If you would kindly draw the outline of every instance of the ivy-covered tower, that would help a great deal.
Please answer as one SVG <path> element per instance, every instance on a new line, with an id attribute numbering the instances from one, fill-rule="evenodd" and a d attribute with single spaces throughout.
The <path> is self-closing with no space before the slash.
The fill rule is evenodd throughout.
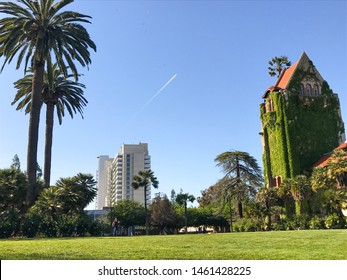
<path id="1" fill-rule="evenodd" d="M 340 144 L 345 141 L 344 125 L 342 120 L 338 95 L 331 90 L 328 84 L 319 73 L 312 62 L 304 52 L 298 61 L 290 67 L 282 70 L 274 86 L 270 87 L 262 97 L 264 101 L 260 106 L 260 112 L 262 128 L 260 134 L 262 138 L 264 174 L 266 185 L 271 186 L 278 186 L 285 178 L 291 178 L 309 171 L 314 163 L 324 154 L 332 150 Z"/>

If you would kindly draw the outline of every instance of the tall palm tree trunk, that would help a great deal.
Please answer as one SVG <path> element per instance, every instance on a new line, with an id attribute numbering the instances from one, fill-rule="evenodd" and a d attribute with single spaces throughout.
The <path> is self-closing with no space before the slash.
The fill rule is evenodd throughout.
<path id="1" fill-rule="evenodd" d="M 144 190 L 144 204 L 146 217 L 145 215 L 145 221 L 146 235 L 149 235 L 149 227 L 148 216 L 147 201 L 147 188 L 145 185 Z"/>
<path id="2" fill-rule="evenodd" d="M 54 103 L 50 102 L 47 103 L 46 114 L 46 123 L 45 140 L 45 144 L 44 165 L 44 183 L 45 187 L 49 187 L 50 185 L 51 170 L 52 150 L 53 133 L 54 117 Z"/>
<path id="3" fill-rule="evenodd" d="M 36 195 L 36 184 L 37 162 L 38 135 L 39 133 L 40 110 L 41 108 L 41 93 L 43 84 L 44 70 L 44 62 L 38 62 L 36 66 L 33 77 L 32 91 L 31 100 L 31 106 L 29 122 L 28 140 L 27 161 L 27 165 L 28 187 L 27 194 L 26 198 L 27 208 L 29 208 L 34 204 Z"/>
<path id="4" fill-rule="evenodd" d="M 187 201 L 185 201 L 184 205 L 185 219 L 185 232 L 187 235 L 188 231 L 188 226 L 187 211 Z"/>

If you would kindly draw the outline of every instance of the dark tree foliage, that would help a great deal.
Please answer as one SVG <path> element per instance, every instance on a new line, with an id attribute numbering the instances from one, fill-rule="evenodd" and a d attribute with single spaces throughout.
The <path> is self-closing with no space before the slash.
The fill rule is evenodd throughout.
<path id="1" fill-rule="evenodd" d="M 153 201 L 150 207 L 150 218 L 151 224 L 159 230 L 160 234 L 174 233 L 175 230 L 183 225 L 183 221 L 176 212 L 168 198 L 166 196 L 162 197 L 157 195 Z"/>
<path id="2" fill-rule="evenodd" d="M 287 56 L 281 56 L 279 57 L 275 57 L 273 58 L 268 62 L 270 66 L 268 67 L 269 73 L 269 74 L 271 77 L 275 76 L 279 77 L 279 76 L 283 69 L 287 68 L 287 67 L 291 66 L 291 62 L 289 61 Z"/>

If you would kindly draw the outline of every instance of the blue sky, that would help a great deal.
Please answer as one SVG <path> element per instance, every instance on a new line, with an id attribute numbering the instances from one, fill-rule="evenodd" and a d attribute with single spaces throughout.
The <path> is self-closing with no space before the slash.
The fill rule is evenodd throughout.
<path id="1" fill-rule="evenodd" d="M 197 196 L 224 175 L 215 165 L 214 158 L 220 153 L 231 150 L 246 151 L 256 158 L 261 166 L 261 154 L 259 106 L 263 92 L 276 81 L 268 75 L 268 61 L 275 56 L 287 55 L 294 64 L 304 50 L 333 90 L 339 94 L 344 122 L 347 119 L 347 1 L 124 1 L 76 0 L 69 8 L 92 16 L 92 24 L 86 26 L 98 49 L 92 56 L 92 63 L 88 70 L 80 68 L 84 75 L 80 81 L 86 85 L 85 95 L 89 102 L 85 110 L 84 119 L 77 115 L 72 120 L 67 116 L 60 127 L 56 121 L 53 144 L 52 177 L 53 184 L 58 178 L 72 176 L 80 172 L 95 174 L 97 166 L 97 156 L 106 154 L 112 157 L 118 152 L 122 144 L 145 142 L 149 144 L 149 151 L 152 158 L 152 168 L 160 183 L 158 191 L 170 194 L 171 189 L 183 190 Z M 18 153 L 24 170 L 26 161 L 28 118 L 23 112 L 17 112 L 11 104 L 15 91 L 12 83 L 23 76 L 23 70 L 16 71 L 14 65 L 7 65 L 0 75 L 0 168 L 7 168 L 11 163 L 14 155 Z M 43 167 L 44 125 L 43 121 L 40 126 L 39 163 Z M 175 78 L 151 101 L 147 103 L 176 73 Z"/>

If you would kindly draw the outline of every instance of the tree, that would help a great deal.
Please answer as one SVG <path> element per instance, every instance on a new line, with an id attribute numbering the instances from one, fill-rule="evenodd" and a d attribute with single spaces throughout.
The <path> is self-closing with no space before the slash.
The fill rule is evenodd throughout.
<path id="1" fill-rule="evenodd" d="M 20 160 L 17 154 L 15 154 L 13 158 L 12 163 L 10 167 L 11 168 L 15 169 L 19 171 L 21 170 L 20 165 Z"/>
<path id="2" fill-rule="evenodd" d="M 328 213 L 336 213 L 339 217 L 343 217 L 341 209 L 346 209 L 347 207 L 347 153 L 342 150 L 334 152 L 330 160 L 325 167 L 318 167 L 314 168 L 312 175 L 310 179 L 310 183 L 314 192 L 321 200 L 321 206 L 325 207 L 325 211 Z"/>
<path id="3" fill-rule="evenodd" d="M 183 193 L 182 190 L 181 191 L 176 197 L 176 202 L 180 205 L 184 206 L 185 224 L 185 229 L 187 234 L 188 221 L 187 218 L 187 203 L 190 202 L 192 202 L 191 203 L 195 201 L 195 197 L 192 195 L 188 193 Z"/>
<path id="4" fill-rule="evenodd" d="M 338 150 L 333 153 L 331 159 L 327 164 L 326 172 L 327 176 L 336 182 L 336 187 L 339 188 L 347 188 L 347 152 L 343 150 Z"/>
<path id="5" fill-rule="evenodd" d="M 233 225 L 235 210 L 234 203 L 238 204 L 238 200 L 237 197 L 240 191 L 234 183 L 233 178 L 230 178 L 226 176 L 216 182 L 216 184 L 201 192 L 203 197 L 198 198 L 199 204 L 202 207 L 206 208 L 206 207 L 214 209 L 217 215 L 223 214 L 229 221 L 230 231 L 233 231 Z"/>
<path id="6" fill-rule="evenodd" d="M 291 66 L 291 62 L 289 61 L 287 56 L 282 56 L 278 57 L 275 57 L 271 59 L 268 63 L 269 63 L 270 67 L 268 67 L 269 73 L 270 76 L 272 77 L 276 75 L 277 75 L 278 78 L 280 74 L 284 68 Z"/>
<path id="7" fill-rule="evenodd" d="M 174 229 L 175 229 L 183 224 L 180 218 L 175 211 L 173 206 L 167 197 L 163 196 L 157 195 L 154 199 L 150 207 L 150 216 L 151 224 L 155 226 L 160 230 L 160 234 L 165 234 L 172 233 Z"/>
<path id="8" fill-rule="evenodd" d="M 66 204 L 65 208 L 71 211 L 78 213 L 82 213 L 84 209 L 87 205 L 93 201 L 97 194 L 97 190 L 95 186 L 96 182 L 91 174 L 78 173 L 76 176 L 65 178 L 61 178 L 56 182 L 56 186 L 64 190 L 62 196 Z M 66 198 L 63 197 L 66 196 Z"/>
<path id="9" fill-rule="evenodd" d="M 224 182 L 224 192 L 231 191 L 230 195 L 234 196 L 235 195 L 237 199 L 238 209 L 238 214 L 239 218 L 243 218 L 242 200 L 248 195 L 253 195 L 256 193 L 256 189 L 262 185 L 263 178 L 259 167 L 256 160 L 246 152 L 236 151 L 228 151 L 230 152 L 225 152 L 217 156 L 214 160 L 217 162 L 217 166 L 221 167 L 225 174 L 225 178 L 228 178 L 227 182 Z"/>
<path id="10" fill-rule="evenodd" d="M 153 188 L 158 188 L 159 183 L 152 170 L 148 169 L 147 170 L 139 171 L 138 175 L 135 175 L 133 178 L 132 186 L 136 191 L 136 189 L 143 188 L 144 194 L 144 203 L 146 214 L 146 235 L 148 235 L 148 221 L 147 196 L 147 189 L 152 185 Z"/>
<path id="11" fill-rule="evenodd" d="M 124 226 L 128 228 L 137 225 L 143 225 L 145 224 L 145 220 L 146 214 L 144 206 L 140 203 L 136 201 L 128 200 L 123 200 L 114 205 L 110 213 L 109 214 L 109 221 L 113 221 L 116 216 L 120 221 L 121 226 Z"/>
<path id="12" fill-rule="evenodd" d="M 20 221 L 23 214 L 23 210 L 27 188 L 27 179 L 25 174 L 18 169 L 14 168 L 8 169 L 0 169 L 0 221 L 1 219 L 0 228 L 0 237 L 9 237 L 11 233 L 16 234 L 19 230 Z"/>
<path id="13" fill-rule="evenodd" d="M 265 227 L 267 230 L 271 230 L 271 208 L 277 198 L 277 191 L 272 187 L 263 187 L 259 189 L 256 195 L 256 198 L 259 202 L 263 202 L 265 205 L 266 212 L 265 213 L 266 217 L 265 222 Z"/>
<path id="14" fill-rule="evenodd" d="M 307 206 L 304 202 L 307 202 L 308 197 L 310 196 L 311 192 L 310 184 L 308 179 L 307 176 L 303 175 L 299 175 L 294 178 L 288 178 L 283 181 L 280 187 L 282 194 L 290 194 L 293 199 L 294 199 L 295 203 L 295 214 L 298 215 L 304 214 L 304 212 L 307 212 Z"/>
<path id="15" fill-rule="evenodd" d="M 58 67 L 58 63 L 53 64 L 48 64 L 44 76 L 41 98 L 42 102 L 46 104 L 46 124 L 44 162 L 44 176 L 45 188 L 50 186 L 51 165 L 53 136 L 54 114 L 55 107 L 59 123 L 62 124 L 62 119 L 65 114 L 65 109 L 73 119 L 73 114 L 79 112 L 83 119 L 83 107 L 87 105 L 88 102 L 83 95 L 83 91 L 85 85 L 72 80 L 73 76 L 71 74 L 65 79 L 64 74 Z M 25 113 L 30 113 L 31 105 L 32 85 L 33 75 L 28 73 L 24 78 L 20 79 L 14 83 L 17 93 L 12 104 L 18 103 L 16 109 L 17 110 L 25 109 Z"/>
<path id="16" fill-rule="evenodd" d="M 71 235 L 74 231 L 78 220 L 85 215 L 83 209 L 96 197 L 97 191 L 95 187 L 96 182 L 90 174 L 79 173 L 75 176 L 66 178 L 61 178 L 57 181 L 55 186 L 51 186 L 43 189 L 35 203 L 31 208 L 29 212 L 30 215 L 36 215 L 40 216 L 42 220 L 41 225 L 44 228 L 43 233 L 49 236 L 62 236 Z"/>
<path id="17" fill-rule="evenodd" d="M 85 28 L 79 23 L 90 23 L 89 16 L 75 12 L 67 11 L 62 11 L 67 5 L 73 2 L 73 0 L 63 0 L 56 2 L 53 0 L 43 0 L 39 1 L 25 0 L 18 0 L 19 4 L 11 2 L 0 2 L 0 12 L 10 16 L 0 19 L 0 57 L 4 57 L 4 63 L 1 70 L 17 56 L 16 68 L 19 69 L 24 60 L 24 72 L 26 72 L 28 66 L 32 68 L 33 72 L 31 103 L 29 122 L 27 159 L 28 190 L 26 199 L 28 208 L 34 203 L 35 199 L 37 152 L 42 89 L 43 85 L 44 72 L 46 63 L 51 63 L 53 55 L 65 77 L 67 76 L 67 68 L 70 68 L 76 80 L 78 77 L 78 72 L 73 60 L 77 60 L 83 67 L 88 66 L 91 62 L 90 53 L 88 49 L 91 48 L 96 52 L 96 47 Z"/>

